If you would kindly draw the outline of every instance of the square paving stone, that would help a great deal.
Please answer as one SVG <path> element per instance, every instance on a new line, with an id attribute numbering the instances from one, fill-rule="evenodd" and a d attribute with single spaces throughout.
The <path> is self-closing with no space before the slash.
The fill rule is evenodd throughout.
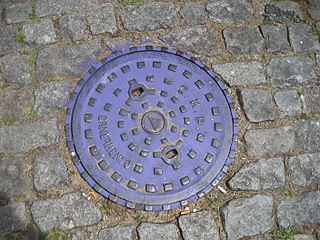
<path id="1" fill-rule="evenodd" d="M 296 90 L 288 90 L 284 91 L 281 91 L 277 92 L 274 96 L 275 101 L 280 111 L 281 116 L 283 117 L 288 116 L 292 116 L 301 114 L 301 105 L 300 98 Z"/>
<path id="2" fill-rule="evenodd" d="M 192 28 L 180 30 L 175 30 L 165 35 L 159 37 L 162 41 L 171 46 L 175 46 L 176 47 L 185 49 L 185 50 L 193 52 L 197 54 L 202 54 L 208 56 L 215 56 L 220 54 L 221 50 L 221 44 L 217 37 L 217 32 L 216 32 L 205 27 L 199 27 L 195 28 Z"/>
<path id="3" fill-rule="evenodd" d="M 285 184 L 285 168 L 283 158 L 280 157 L 276 158 L 261 159 L 261 160 L 243 165 L 238 171 L 231 179 L 228 183 L 232 190 L 249 190 L 253 191 L 275 189 L 283 187 Z"/>
<path id="4" fill-rule="evenodd" d="M 268 52 L 277 53 L 285 53 L 289 51 L 289 44 L 287 34 L 287 30 L 283 27 L 281 27 L 273 25 L 261 25 L 260 28 L 262 32 L 263 36 L 265 40 L 265 45 L 266 49 Z"/>
<path id="5" fill-rule="evenodd" d="M 50 15 L 58 14 L 71 11 L 78 11 L 84 9 L 94 7 L 93 0 L 48 0 L 46 1 L 41 1 L 36 4 L 36 15 L 40 17 L 42 17 Z"/>
<path id="6" fill-rule="evenodd" d="M 303 187 L 307 187 L 311 186 L 315 187 L 320 184 L 320 153 L 318 152 L 319 153 L 308 154 L 304 154 L 296 156 L 294 156 L 289 159 L 290 179 L 291 180 L 293 184 Z"/>
<path id="7" fill-rule="evenodd" d="M 316 114 L 320 113 L 320 105 L 319 101 L 320 97 L 320 87 L 313 87 L 309 88 L 304 88 L 302 91 L 301 98 L 303 103 L 304 111 L 305 113 L 310 114 Z"/>
<path id="8" fill-rule="evenodd" d="M 213 216 L 210 211 L 206 211 L 204 210 L 202 211 L 185 215 L 179 217 L 178 220 L 179 226 L 181 230 L 182 234 L 184 240 L 205 239 L 216 240 L 220 239 L 218 230 Z"/>
<path id="9" fill-rule="evenodd" d="M 289 26 L 289 36 L 291 44 L 295 52 L 299 52 L 314 51 L 320 50 L 319 37 L 311 32 L 311 26 L 306 24 L 294 24 L 296 25 Z"/>
<path id="10" fill-rule="evenodd" d="M 300 145 L 301 149 L 305 151 L 308 150 L 312 151 L 320 148 L 320 119 L 315 119 L 311 120 L 297 120 L 294 122 L 294 126 L 297 139 Z"/>
<path id="11" fill-rule="evenodd" d="M 25 37 L 25 41 L 32 46 L 36 46 L 45 45 L 57 42 L 57 38 L 54 26 L 52 21 L 48 19 L 39 22 L 27 24 L 23 26 L 23 28 L 22 32 Z"/>
<path id="12" fill-rule="evenodd" d="M 39 78 L 48 78 L 56 76 L 75 76 L 79 75 L 84 71 L 88 70 L 96 60 L 101 48 L 100 44 L 93 42 L 78 45 L 60 46 L 53 46 L 49 48 L 44 49 L 39 52 L 37 60 L 37 74 Z"/>
<path id="13" fill-rule="evenodd" d="M 159 3 L 153 2 L 155 3 L 150 3 L 142 5 L 136 5 L 138 6 L 131 5 L 123 7 L 120 11 L 121 19 L 123 23 L 125 29 L 131 31 L 152 31 L 169 28 L 173 27 L 179 24 L 179 20 L 173 3 L 165 2 L 157 2 Z"/>
<path id="14" fill-rule="evenodd" d="M 43 200 L 38 200 L 34 201 L 31 207 L 31 212 L 34 220 L 37 225 L 41 231 L 49 231 L 53 229 L 61 229 L 65 230 L 70 229 L 77 227 L 86 226 L 96 224 L 102 219 L 102 215 L 99 209 L 93 204 L 86 199 L 79 193 L 69 193 L 58 198 L 54 198 Z"/>
<path id="15" fill-rule="evenodd" d="M 289 127 L 278 127 L 280 128 L 260 129 L 248 130 L 244 136 L 247 148 L 247 154 L 250 156 L 259 156 L 275 154 L 287 153 L 291 152 L 294 148 L 295 144 L 295 140 L 294 131 Z"/>
<path id="16" fill-rule="evenodd" d="M 307 10 L 311 17 L 315 20 L 319 21 L 320 19 L 320 2 L 317 0 L 308 0 L 306 1 L 307 3 Z"/>
<path id="17" fill-rule="evenodd" d="M 66 106 L 68 101 L 69 95 L 70 84 L 68 82 L 64 82 L 56 81 L 57 82 L 53 82 L 43 83 L 38 85 L 35 91 L 35 103 L 34 110 L 40 115 L 50 113 L 61 108 L 67 107 Z"/>
<path id="18" fill-rule="evenodd" d="M 275 58 L 271 59 L 271 60 L 267 66 L 267 72 L 270 78 L 270 80 L 273 86 L 279 88 L 288 87 L 301 86 L 311 84 L 315 82 L 316 77 L 313 68 L 313 60 L 308 57 L 304 57 L 296 56 L 298 57 L 291 56 L 287 57 L 283 57 Z"/>
<path id="19" fill-rule="evenodd" d="M 241 198 L 229 201 L 226 206 L 222 208 L 222 213 L 224 220 L 224 228 L 227 234 L 227 239 L 239 239 L 246 236 L 251 236 L 265 233 L 273 228 L 272 212 L 273 204 L 273 200 L 272 196 L 266 195 L 254 195 L 253 197 L 247 198 Z"/>
<path id="20" fill-rule="evenodd" d="M 204 4 L 200 2 L 185 2 L 180 4 L 180 13 L 182 17 L 187 24 L 188 25 L 202 25 L 206 23 L 207 15 L 206 9 Z"/>
<path id="21" fill-rule="evenodd" d="M 244 54 L 260 53 L 263 49 L 264 45 L 263 39 L 261 35 L 256 27 L 231 27 L 223 30 L 223 34 L 226 43 L 227 49 L 230 53 L 235 55 Z"/>
<path id="22" fill-rule="evenodd" d="M 21 54 L 22 55 L 8 56 L 2 58 L 1 63 L 1 69 L 3 77 L 9 85 L 10 84 L 26 84 L 31 82 L 32 78 L 30 72 L 30 64 L 29 59 L 27 55 Z"/>
<path id="23" fill-rule="evenodd" d="M 209 18 L 213 23 L 224 24 L 242 24 L 248 22 L 253 16 L 253 9 L 251 5 L 248 1 L 244 0 L 220 0 L 216 1 L 213 1 L 209 2 L 207 6 L 207 10 L 209 14 Z"/>
<path id="24" fill-rule="evenodd" d="M 124 226 L 119 225 L 112 227 L 102 228 L 99 233 L 99 239 L 102 240 L 106 240 L 110 239 L 115 240 L 131 240 L 136 238 L 136 226 L 134 225 L 130 225 Z"/>
<path id="25" fill-rule="evenodd" d="M 236 86 L 255 85 L 267 83 L 263 68 L 261 63 L 259 62 L 254 61 L 252 62 L 242 62 L 226 63 L 213 65 L 213 68 L 218 74 L 222 76 L 224 80 L 226 80 L 227 83 L 232 86 Z"/>
<path id="26" fill-rule="evenodd" d="M 24 124 L 7 126 L 0 128 L 0 153 L 8 154 L 23 153 L 28 152 L 39 147 L 44 147 L 58 142 L 59 138 L 59 133 L 57 125 L 57 120 L 58 119 L 54 118 L 49 120 L 43 121 L 33 122 Z"/>
<path id="27" fill-rule="evenodd" d="M 16 121 L 20 119 L 24 119 L 28 117 L 28 115 L 32 109 L 34 98 L 32 90 L 29 88 L 25 88 L 22 90 L 10 90 L 12 89 L 4 90 L 0 90 L 0 113 L 1 111 L 0 121 L 5 122 L 12 122 Z"/>
<path id="28" fill-rule="evenodd" d="M 137 230 L 140 240 L 148 240 L 152 239 L 163 240 L 169 240 L 167 239 L 174 240 L 178 240 L 179 238 L 179 233 L 178 235 L 179 230 L 177 226 L 173 223 L 155 223 L 143 222 L 138 226 Z"/>
<path id="29" fill-rule="evenodd" d="M 24 22 L 28 20 L 30 15 L 32 11 L 32 5 L 29 3 L 16 3 L 18 4 L 13 4 L 6 7 L 6 20 L 8 24 Z"/>
<path id="30" fill-rule="evenodd" d="M 298 196 L 292 199 L 282 201 L 277 207 L 277 217 L 279 226 L 284 228 L 295 225 L 301 225 L 320 224 L 320 207 L 319 203 L 320 195 L 320 190 L 316 190 L 318 191 L 305 192 Z"/>
<path id="31" fill-rule="evenodd" d="M 1 180 L 0 189 L 0 199 L 7 199 L 21 194 L 27 191 L 32 189 L 32 185 L 31 176 L 29 176 L 27 162 L 28 159 L 25 157 L 0 157 L 0 182 Z"/>
<path id="32" fill-rule="evenodd" d="M 257 89 L 245 89 L 241 91 L 241 97 L 243 105 L 244 110 L 247 117 L 251 122 L 261 122 L 269 120 L 275 120 L 275 110 L 274 105 L 272 99 L 271 91 L 269 90 Z"/>
<path id="33" fill-rule="evenodd" d="M 86 19 L 84 14 L 78 13 L 80 14 L 73 14 L 65 15 L 59 19 L 61 29 L 61 33 L 63 37 L 65 40 L 74 41 L 81 40 L 84 38 L 86 26 Z"/>
<path id="34" fill-rule="evenodd" d="M 18 51 L 21 49 L 21 45 L 16 41 L 16 36 L 18 33 L 18 28 L 14 26 L 6 26 L 4 27 L 0 27 L 0 56 L 3 56 L 9 53 L 16 52 L 14 51 Z"/>
<path id="35" fill-rule="evenodd" d="M 291 1 L 278 1 L 280 2 L 275 2 L 268 4 L 265 5 L 264 14 L 265 19 L 280 23 L 288 23 L 293 22 L 297 23 L 301 21 L 303 19 L 303 15 L 300 9 L 300 5 L 298 3 Z"/>
<path id="36" fill-rule="evenodd" d="M 0 206 L 0 214 L 2 221 L 0 221 L 0 234 L 9 233 L 13 232 L 14 231 L 22 231 L 27 229 L 28 220 L 25 203 L 16 202 L 14 203 L 10 203 L 6 205 L 2 206 Z"/>
<path id="37" fill-rule="evenodd" d="M 34 166 L 33 170 L 34 174 L 34 183 L 36 190 L 45 190 L 50 189 L 56 187 L 61 187 L 66 186 L 70 184 L 67 173 L 67 168 L 65 164 L 65 160 L 64 159 L 58 150 L 54 150 L 49 152 L 42 152 L 37 154 L 35 158 Z"/>
<path id="38" fill-rule="evenodd" d="M 116 33 L 117 29 L 116 20 L 113 9 L 111 8 L 102 8 L 86 13 L 86 17 L 90 26 L 91 32 L 96 35 L 99 34 L 107 32 L 112 34 Z"/>

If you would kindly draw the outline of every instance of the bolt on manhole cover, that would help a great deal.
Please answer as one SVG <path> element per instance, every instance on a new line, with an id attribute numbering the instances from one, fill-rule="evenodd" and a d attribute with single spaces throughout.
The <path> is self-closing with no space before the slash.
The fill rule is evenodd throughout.
<path id="1" fill-rule="evenodd" d="M 237 128 L 236 115 L 231 98 L 222 82 L 205 66 L 194 58 L 176 50 L 158 47 L 147 46 L 132 48 L 116 53 L 105 59 L 90 69 L 77 86 L 71 98 L 67 112 L 66 126 L 67 144 L 75 165 L 83 178 L 99 193 L 110 200 L 130 208 L 154 211 L 171 209 L 182 206 L 203 196 L 217 184 L 231 164 L 236 145 Z"/>

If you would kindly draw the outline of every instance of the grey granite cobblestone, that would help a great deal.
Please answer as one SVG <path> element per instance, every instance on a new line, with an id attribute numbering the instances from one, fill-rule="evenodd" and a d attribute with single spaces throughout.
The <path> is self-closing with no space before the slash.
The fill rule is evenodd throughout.
<path id="1" fill-rule="evenodd" d="M 21 231 L 26 230 L 29 220 L 27 216 L 25 203 L 17 202 L 13 203 L 10 203 L 6 205 L 2 206 L 0 206 L 0 213 L 1 219 L 4 221 L 0 221 L 0 235 L 6 233 L 8 233 L 19 230 Z"/>
<path id="2" fill-rule="evenodd" d="M 17 51 L 21 49 L 21 44 L 19 44 L 16 40 L 16 36 L 18 33 L 18 28 L 15 26 L 2 26 L 4 27 L 0 27 L 0 56 L 3 56 L 9 53 L 11 53 Z"/>
<path id="3" fill-rule="evenodd" d="M 71 41 L 74 41 L 81 40 L 84 38 L 86 26 L 87 25 L 85 15 L 80 13 L 74 14 L 75 13 L 71 14 L 65 15 L 64 16 L 60 18 L 59 22 L 60 22 L 61 29 L 61 33 L 64 39 Z"/>
<path id="4" fill-rule="evenodd" d="M 269 154 L 274 154 L 289 153 L 294 149 L 295 145 L 295 138 L 293 129 L 289 125 L 284 127 L 273 128 L 267 129 L 256 129 L 247 131 L 244 136 L 247 148 L 247 152 L 249 156 L 261 156 Z"/>
<path id="5" fill-rule="evenodd" d="M 37 114 L 42 115 L 47 114 L 53 112 L 58 109 L 66 107 L 68 101 L 69 95 L 70 83 L 63 81 L 55 81 L 57 82 L 53 82 L 43 83 L 38 85 L 35 91 L 35 102 L 34 109 Z"/>
<path id="6" fill-rule="evenodd" d="M 220 54 L 221 50 L 221 44 L 217 37 L 217 32 L 213 30 L 209 29 L 205 27 L 195 27 L 197 28 L 192 28 L 180 30 L 175 30 L 163 36 L 160 36 L 160 39 L 164 42 L 173 47 L 177 47 L 185 49 L 185 50 L 193 52 L 197 54 L 202 54 L 208 56 L 215 56 Z"/>
<path id="7" fill-rule="evenodd" d="M 286 28 L 278 26 L 266 24 L 260 26 L 261 31 L 265 40 L 265 47 L 267 51 L 274 53 L 285 53 L 289 51 L 289 45 Z"/>
<path id="8" fill-rule="evenodd" d="M 0 128 L 0 153 L 11 154 L 28 152 L 39 147 L 44 147 L 53 144 L 57 143 L 59 139 L 59 133 L 57 125 L 57 118 L 47 120 L 34 122 L 24 124 L 7 126 Z"/>
<path id="9" fill-rule="evenodd" d="M 255 235 L 262 234 L 272 229 L 273 225 L 272 214 L 273 200 L 272 196 L 266 195 L 255 195 L 249 198 L 241 198 L 229 201 L 226 206 L 222 208 L 222 214 L 224 221 L 224 228 L 227 234 L 227 239 L 239 239 L 243 237 Z"/>
<path id="10" fill-rule="evenodd" d="M 120 225 L 117 225 L 117 226 L 102 228 L 99 233 L 99 239 L 102 240 L 110 240 L 108 239 L 117 240 L 131 240 L 137 237 L 136 230 L 136 226 L 134 225 L 128 225 L 124 226 Z"/>
<path id="11" fill-rule="evenodd" d="M 198 239 L 203 240 L 207 239 L 214 240 L 220 240 L 218 228 L 217 227 L 213 216 L 210 211 L 206 211 L 204 210 L 202 211 L 185 215 L 179 217 L 178 220 L 179 226 L 181 230 L 182 234 L 184 240 L 193 240 Z"/>
<path id="12" fill-rule="evenodd" d="M 28 20 L 29 18 L 29 16 L 32 12 L 32 5 L 29 3 L 15 3 L 17 4 L 13 4 L 6 7 L 6 21 L 8 24 L 24 22 Z"/>
<path id="13" fill-rule="evenodd" d="M 180 4 L 180 13 L 187 25 L 202 25 L 206 23 L 207 17 L 207 13 L 205 7 L 205 5 L 201 2 L 184 2 Z"/>
<path id="14" fill-rule="evenodd" d="M 315 51 L 320 50 L 319 37 L 316 35 L 312 33 L 312 29 L 310 25 L 304 24 L 294 24 L 296 25 L 289 26 L 289 36 L 291 44 L 292 48 L 293 47 L 294 51 L 300 53 L 300 52 Z"/>
<path id="15" fill-rule="evenodd" d="M 45 45 L 57 42 L 57 37 L 55 29 L 52 21 L 48 19 L 46 19 L 39 22 L 32 23 L 28 24 L 25 24 L 23 27 L 22 33 L 25 37 L 25 42 L 31 45 L 32 46 L 38 46 Z"/>
<path id="16" fill-rule="evenodd" d="M 33 94 L 31 89 L 26 87 L 25 89 L 19 90 L 12 90 L 10 89 L 3 91 L 0 90 L 0 113 L 1 111 L 0 121 L 4 121 L 4 122 L 8 121 L 12 121 L 13 122 L 22 119 L 28 118 L 29 113 L 32 111 L 33 98 L 34 98 Z"/>
<path id="17" fill-rule="evenodd" d="M 241 99 L 243 104 L 243 108 L 244 110 L 246 115 L 250 122 L 261 122 L 269 120 L 275 120 L 275 110 L 274 105 L 272 99 L 272 95 L 270 90 L 258 89 L 243 89 L 245 90 L 241 90 Z"/>
<path id="18" fill-rule="evenodd" d="M 7 56 L 1 59 L 1 69 L 3 77 L 9 85 L 10 84 L 26 84 L 31 83 L 32 79 L 30 71 L 30 64 L 28 56 L 24 54 L 18 54 L 20 55 L 11 56 Z"/>
<path id="19" fill-rule="evenodd" d="M 209 18 L 213 23 L 224 24 L 242 24 L 248 22 L 253 16 L 253 9 L 251 5 L 248 1 L 244 0 L 220 0 L 216 1 L 213 1 L 209 2 L 207 6 L 207 10 L 209 13 Z"/>
<path id="20" fill-rule="evenodd" d="M 44 17 L 45 16 L 58 14 L 66 12 L 75 11 L 93 7 L 94 5 L 92 0 L 48 0 L 46 1 L 39 1 L 36 5 L 36 15 L 40 17 Z"/>
<path id="21" fill-rule="evenodd" d="M 36 190 L 45 190 L 56 187 L 61 187 L 66 186 L 70 184 L 67 173 L 67 168 L 64 159 L 61 154 L 58 150 L 52 150 L 54 151 L 44 152 L 38 153 L 35 158 L 33 171 L 34 179 L 34 183 Z"/>
<path id="22" fill-rule="evenodd" d="M 244 54 L 248 54 L 259 53 L 263 50 L 264 46 L 263 38 L 256 27 L 231 27 L 223 30 L 223 35 L 225 39 L 227 49 L 230 53 L 235 55 Z"/>
<path id="23" fill-rule="evenodd" d="M 311 84 L 315 82 L 316 77 L 313 68 L 313 62 L 311 58 L 307 57 L 303 57 L 297 56 L 298 57 L 290 56 L 286 57 L 272 58 L 267 67 L 267 72 L 270 78 L 270 80 L 273 86 L 279 88 L 288 87 L 301 86 Z"/>
<path id="24" fill-rule="evenodd" d="M 95 35 L 107 32 L 112 34 L 116 33 L 117 29 L 116 20 L 113 9 L 111 8 L 102 8 L 86 13 L 86 17 L 90 26 L 91 32 Z"/>
<path id="25" fill-rule="evenodd" d="M 138 226 L 137 230 L 138 234 L 140 240 L 147 240 L 151 239 L 164 240 L 169 240 L 167 239 L 173 240 L 177 240 L 179 239 L 178 228 L 174 223 L 155 223 L 143 222 Z"/>
<path id="26" fill-rule="evenodd" d="M 319 102 L 320 96 L 320 87 L 312 87 L 310 88 L 304 88 L 302 91 L 301 97 L 303 105 L 304 111 L 307 114 L 316 114 L 320 113 L 320 106 Z"/>
<path id="27" fill-rule="evenodd" d="M 278 224 L 282 227 L 288 227 L 294 225 L 303 225 L 316 224 L 320 224 L 320 207 L 319 203 L 320 195 L 320 191 L 318 190 L 316 191 L 306 192 L 290 200 L 285 200 L 280 203 L 277 207 L 277 212 Z"/>
<path id="28" fill-rule="evenodd" d="M 0 189 L 0 199 L 7 199 L 22 194 L 27 191 L 32 189 L 32 183 L 27 164 L 28 159 L 25 157 L 0 157 L 0 182 L 1 180 Z"/>
<path id="29" fill-rule="evenodd" d="M 311 150 L 315 150 L 320 148 L 320 119 L 315 119 L 311 120 L 295 120 L 294 125 L 296 136 L 302 150 L 306 151 Z"/>
<path id="30" fill-rule="evenodd" d="M 314 20 L 320 21 L 320 13 L 319 15 L 320 9 L 320 2 L 317 0 L 309 0 L 305 1 L 307 2 L 307 11 Z"/>
<path id="31" fill-rule="evenodd" d="M 53 46 L 49 48 L 44 49 L 39 52 L 37 60 L 37 74 L 39 78 L 47 78 L 61 75 L 62 76 L 73 76 L 80 75 L 84 71 L 88 70 L 92 64 L 94 64 L 101 49 L 101 44 L 94 42 L 90 42 L 78 45 L 57 46 Z"/>
<path id="32" fill-rule="evenodd" d="M 297 23 L 301 21 L 302 21 L 303 17 L 299 4 L 293 1 L 279 1 L 277 2 L 273 2 L 269 4 L 266 4 L 264 10 L 264 15 L 265 19 L 273 21 L 279 23 L 290 23 L 292 22 Z"/>
<path id="33" fill-rule="evenodd" d="M 277 158 L 261 159 L 261 160 L 243 165 L 235 175 L 231 179 L 229 182 L 229 186 L 234 190 L 252 190 L 256 191 L 259 190 L 276 189 L 284 186 L 285 182 L 285 170 L 283 158 L 279 157 Z"/>
<path id="34" fill-rule="evenodd" d="M 93 204 L 80 195 L 80 193 L 68 193 L 59 198 L 55 198 L 43 200 L 38 200 L 34 201 L 31 207 L 31 211 L 34 220 L 36 224 L 37 224 L 41 231 L 48 231 L 54 229 L 71 229 L 75 227 L 86 226 L 95 224 L 100 221 L 102 216 L 100 210 Z"/>
<path id="35" fill-rule="evenodd" d="M 316 186 L 320 184 L 320 153 L 315 153 L 311 154 L 303 154 L 298 156 L 294 156 L 289 159 L 290 178 L 292 182 L 296 185 L 303 187 Z"/>
<path id="36" fill-rule="evenodd" d="M 267 83 L 263 68 L 261 63 L 256 61 L 251 61 L 253 62 L 238 62 L 218 64 L 213 65 L 213 69 L 232 87 L 234 86 L 255 85 L 263 84 Z"/>
<path id="37" fill-rule="evenodd" d="M 280 111 L 281 116 L 283 117 L 288 116 L 292 116 L 301 114 L 302 110 L 300 98 L 296 90 L 283 90 L 285 91 L 280 91 L 276 93 L 275 92 L 274 98 L 277 105 Z"/>
<path id="38" fill-rule="evenodd" d="M 175 7 L 173 3 L 167 2 L 160 2 L 156 3 L 150 3 L 138 6 L 132 5 L 126 6 L 122 8 L 120 12 L 122 21 L 125 29 L 131 31 L 152 31 L 174 27 L 174 26 L 178 25 L 179 21 L 178 17 L 175 11 Z"/>

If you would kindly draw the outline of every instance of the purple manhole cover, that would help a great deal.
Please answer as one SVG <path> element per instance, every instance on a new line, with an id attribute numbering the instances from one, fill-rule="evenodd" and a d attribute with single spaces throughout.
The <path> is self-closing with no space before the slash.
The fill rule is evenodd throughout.
<path id="1" fill-rule="evenodd" d="M 231 164 L 235 149 L 237 132 L 236 115 L 231 98 L 221 81 L 205 66 L 195 59 L 179 51 L 159 47 L 145 46 L 121 51 L 106 58 L 91 69 L 78 84 L 70 101 L 67 114 L 66 125 L 67 143 L 75 165 L 83 178 L 98 192 L 110 200 L 130 208 L 156 211 L 172 209 L 186 204 L 203 196 L 217 184 Z"/>

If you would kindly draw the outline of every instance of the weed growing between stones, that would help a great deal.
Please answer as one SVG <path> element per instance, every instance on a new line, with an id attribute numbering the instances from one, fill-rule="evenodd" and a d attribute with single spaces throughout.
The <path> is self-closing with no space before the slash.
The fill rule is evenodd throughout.
<path id="1" fill-rule="evenodd" d="M 22 34 L 17 34 L 15 37 L 16 41 L 22 44 L 25 43 L 25 36 Z"/>
<path id="2" fill-rule="evenodd" d="M 36 70 L 36 64 L 37 54 L 35 53 L 30 53 L 29 56 L 30 67 L 30 71 L 33 72 Z"/>
<path id="3" fill-rule="evenodd" d="M 24 116 L 29 119 L 32 119 L 36 117 L 37 115 L 35 111 L 33 109 L 32 105 L 30 105 L 26 106 L 23 110 Z"/>
<path id="4" fill-rule="evenodd" d="M 6 118 L 1 121 L 0 122 L 0 127 L 2 127 L 13 124 L 14 123 L 19 120 L 17 117 L 10 117 Z"/>
<path id="5" fill-rule="evenodd" d="M 43 233 L 42 233 L 41 237 L 40 235 L 40 240 L 66 240 L 67 238 L 67 232 L 62 230 L 54 230 L 49 232 Z"/>
<path id="6" fill-rule="evenodd" d="M 272 232 L 272 236 L 274 240 L 281 240 L 292 239 L 295 234 L 303 233 L 306 231 L 301 227 L 294 226 L 290 226 L 287 228 L 281 228 Z"/>
<path id="7" fill-rule="evenodd" d="M 133 218 L 138 222 L 140 222 L 148 220 L 148 217 L 141 215 L 137 215 Z"/>

